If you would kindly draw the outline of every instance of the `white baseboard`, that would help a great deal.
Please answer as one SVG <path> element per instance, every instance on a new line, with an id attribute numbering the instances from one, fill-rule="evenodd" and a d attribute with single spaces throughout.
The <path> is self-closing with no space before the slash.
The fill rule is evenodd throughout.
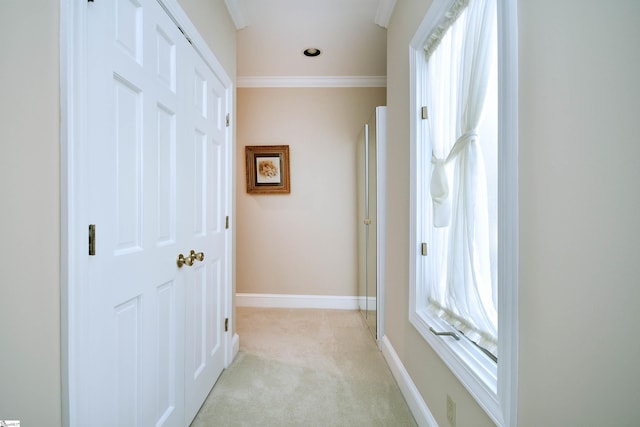
<path id="1" fill-rule="evenodd" d="M 236 293 L 236 307 L 258 307 L 281 308 L 312 308 L 327 309 L 358 310 L 358 305 L 359 297 L 355 296 L 334 296 L 312 295 L 266 294 Z"/>
<path id="2" fill-rule="evenodd" d="M 231 364 L 235 358 L 239 351 L 239 336 L 237 333 L 232 336 L 230 345 L 229 346 L 227 352 L 225 363 L 225 368 L 228 368 Z"/>
<path id="3" fill-rule="evenodd" d="M 376 309 L 377 305 L 377 301 L 376 297 L 368 297 L 361 296 L 357 297 L 359 308 L 359 309 L 363 311 L 366 311 L 368 307 L 374 310 Z"/>
<path id="4" fill-rule="evenodd" d="M 232 360 L 235 359 L 235 358 L 239 351 L 239 336 L 236 332 L 236 334 L 234 334 L 232 341 Z"/>
<path id="5" fill-rule="evenodd" d="M 381 350 L 386 361 L 409 407 L 418 426 L 425 427 L 439 427 L 427 405 L 422 398 L 417 388 L 405 368 L 386 335 L 381 338 Z"/>

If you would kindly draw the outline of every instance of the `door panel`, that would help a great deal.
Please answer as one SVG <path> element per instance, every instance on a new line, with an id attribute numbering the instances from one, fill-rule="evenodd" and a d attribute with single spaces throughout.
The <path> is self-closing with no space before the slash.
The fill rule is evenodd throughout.
<path id="1" fill-rule="evenodd" d="M 78 412 L 88 416 L 79 425 L 114 426 L 188 426 L 223 368 L 223 301 L 226 272 L 225 232 L 223 224 L 227 186 L 224 157 L 229 146 L 223 120 L 227 110 L 226 96 L 212 96 L 214 88 L 224 94 L 226 90 L 155 0 L 91 2 L 87 7 L 88 51 L 86 175 L 89 192 L 87 207 L 90 222 L 96 224 L 96 255 L 88 259 L 86 294 L 77 303 L 87 307 L 80 322 L 88 331 L 80 345 L 77 375 L 87 406 Z M 181 253 L 188 256 L 191 249 L 205 254 L 204 260 L 178 269 L 175 258 Z"/>
<path id="2" fill-rule="evenodd" d="M 156 186 L 157 198 L 157 230 L 156 241 L 159 246 L 169 245 L 176 242 L 176 165 L 175 161 L 176 155 L 176 114 L 160 103 L 157 107 L 157 144 L 155 148 L 156 152 L 157 162 L 151 172 L 157 176 Z"/>
<path id="3" fill-rule="evenodd" d="M 372 136 L 373 123 L 368 123 L 363 126 L 358 142 L 357 168 L 358 172 L 358 251 L 359 307 L 371 331 L 376 339 L 376 281 L 376 259 L 375 255 L 376 241 L 376 213 L 377 209 L 375 195 L 376 189 L 375 172 L 376 168 L 375 161 L 375 140 Z"/>
<path id="4" fill-rule="evenodd" d="M 143 61 L 142 54 L 142 6 L 138 1 L 130 0 L 117 0 L 115 3 L 115 25 L 114 38 L 120 48 L 133 59 L 141 65 Z"/>
<path id="5" fill-rule="evenodd" d="M 190 237 L 200 236 L 205 233 L 206 221 L 206 189 L 206 182 L 205 178 L 206 170 L 206 157 L 207 137 L 203 130 L 195 129 L 194 144 L 194 155 L 191 161 L 193 165 L 193 187 L 195 196 L 192 203 L 193 205 L 194 219 L 192 231 L 193 235 Z"/>
<path id="6" fill-rule="evenodd" d="M 141 320 L 140 297 L 136 297 L 114 308 L 116 336 L 115 342 L 116 366 L 115 376 L 116 380 L 116 404 L 118 425 L 125 425 L 138 426 L 142 418 L 141 359 Z"/>
<path id="7" fill-rule="evenodd" d="M 142 129 L 144 125 L 142 121 L 142 101 L 141 91 L 123 78 L 118 76 L 114 80 L 115 110 L 114 119 L 111 125 L 115 130 L 115 152 L 114 163 L 109 166 L 116 169 L 115 177 L 116 191 L 115 200 L 116 206 L 115 219 L 116 225 L 115 229 L 117 238 L 115 248 L 115 256 L 142 250 L 142 220 L 141 216 L 142 206 L 141 194 L 142 188 Z"/>
<path id="8" fill-rule="evenodd" d="M 363 128 L 358 140 L 357 161 L 358 222 L 358 277 L 359 307 L 372 334 L 379 339 L 383 323 L 380 317 L 384 313 L 381 309 L 382 290 L 384 278 L 383 273 L 383 264 L 379 263 L 379 259 L 385 259 L 378 255 L 384 249 L 381 243 L 383 236 L 384 222 L 383 203 L 377 198 L 384 197 L 383 163 L 384 145 L 384 134 L 381 130 L 381 120 L 384 107 L 378 107 Z"/>
<path id="9" fill-rule="evenodd" d="M 177 48 L 190 49 L 181 34 L 155 1 L 119 0 L 115 2 L 95 2 L 88 7 L 88 22 L 91 56 L 88 62 L 88 160 L 90 194 L 89 211 L 90 221 L 96 224 L 96 256 L 89 259 L 88 319 L 85 323 L 91 331 L 90 356 L 82 373 L 88 386 L 91 419 L 84 425 L 179 426 L 184 424 L 184 357 L 181 343 L 184 333 L 184 297 L 181 293 L 182 279 L 178 273 L 174 258 L 181 249 L 177 232 L 177 188 L 180 184 L 176 161 L 178 117 L 184 109 L 177 94 L 177 86 L 171 80 L 175 73 L 175 57 Z"/>
<path id="10" fill-rule="evenodd" d="M 376 126 L 375 113 L 370 117 L 367 128 L 368 136 L 368 148 L 367 152 L 368 158 L 368 166 L 367 171 L 368 175 L 366 179 L 368 183 L 367 187 L 369 206 L 369 217 L 370 225 L 367 225 L 366 252 L 366 274 L 367 280 L 366 317 L 367 323 L 374 337 L 378 339 L 376 331 L 377 329 L 377 287 L 378 279 L 377 275 L 378 267 L 377 252 L 378 240 L 377 235 L 378 221 L 377 214 L 378 210 L 377 197 L 378 190 L 377 185 L 377 153 Z"/>
<path id="11" fill-rule="evenodd" d="M 157 288 L 158 309 L 157 314 L 157 323 L 158 344 L 156 378 L 155 388 L 157 392 L 157 412 L 154 418 L 158 420 L 156 425 L 168 425 L 168 421 L 175 410 L 181 406 L 182 395 L 178 396 L 178 391 L 182 389 L 181 371 L 178 371 L 175 361 L 176 357 L 177 338 L 178 334 L 175 327 L 177 323 L 176 318 L 176 283 L 172 281 L 162 285 Z"/>
<path id="12" fill-rule="evenodd" d="M 185 350 L 186 354 L 185 403 L 186 418 L 194 417 L 209 393 L 212 385 L 220 374 L 224 365 L 224 287 L 226 276 L 226 234 L 224 217 L 226 208 L 227 171 L 224 160 L 228 149 L 225 122 L 225 116 L 228 109 L 224 86 L 200 57 L 194 57 L 189 80 L 193 82 L 193 92 L 189 103 L 194 113 L 190 117 L 189 125 L 193 143 L 193 157 L 191 161 L 191 179 L 193 190 L 193 220 L 190 232 L 190 248 L 204 254 L 204 260 L 196 262 L 195 268 L 189 271 L 186 304 L 187 325 Z"/>

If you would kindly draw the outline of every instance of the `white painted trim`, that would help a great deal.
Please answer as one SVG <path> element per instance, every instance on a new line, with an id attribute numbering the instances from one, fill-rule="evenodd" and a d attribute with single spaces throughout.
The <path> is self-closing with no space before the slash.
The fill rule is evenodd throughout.
<path id="1" fill-rule="evenodd" d="M 231 364 L 237 355 L 239 351 L 239 336 L 237 333 L 232 336 L 231 340 L 231 344 L 227 349 L 228 351 L 226 357 L 227 355 L 225 362 L 225 368 L 228 368 Z"/>
<path id="2" fill-rule="evenodd" d="M 358 310 L 358 305 L 359 297 L 355 296 L 335 296 L 313 295 L 268 294 L 245 293 L 236 293 L 236 307 L 257 307 L 280 308 L 308 308 L 329 309 L 352 310 Z"/>
<path id="3" fill-rule="evenodd" d="M 318 88 L 324 88 L 371 87 L 386 87 L 386 76 L 237 76 L 237 87 L 244 88 L 295 88 L 299 87 Z"/>
<path id="4" fill-rule="evenodd" d="M 236 334 L 234 334 L 232 341 L 233 342 L 232 351 L 233 357 L 235 358 L 239 351 L 239 336 L 236 332 Z"/>
<path id="5" fill-rule="evenodd" d="M 84 308 L 75 303 L 84 289 L 79 285 L 87 281 L 87 263 L 79 261 L 78 254 L 86 252 L 87 210 L 81 202 L 88 195 L 87 181 L 80 178 L 87 176 L 86 165 L 83 161 L 86 136 L 86 68 L 86 14 L 87 2 L 80 2 L 73 0 L 60 0 L 60 102 L 61 122 L 60 139 L 61 153 L 60 157 L 61 227 L 61 344 L 61 400 L 62 422 L 64 426 L 80 425 L 78 419 L 89 419 L 85 399 L 87 392 L 78 388 L 78 377 L 80 356 L 77 344 L 88 331 L 78 320 L 83 317 Z"/>
<path id="6" fill-rule="evenodd" d="M 385 316 L 386 269 L 386 193 L 387 183 L 386 179 L 387 127 L 387 106 L 381 106 L 376 108 L 376 192 L 377 206 L 376 219 L 377 217 L 376 225 L 377 241 L 376 245 L 377 269 L 377 287 L 376 294 L 377 298 L 376 313 L 377 317 L 376 322 L 376 336 L 378 340 L 378 346 L 382 345 L 380 340 L 384 335 Z"/>
<path id="7" fill-rule="evenodd" d="M 429 408 L 423 399 L 421 395 L 388 338 L 385 334 L 380 341 L 381 349 L 383 355 L 403 395 L 418 426 L 423 427 L 439 427 Z"/>
<path id="8" fill-rule="evenodd" d="M 378 6 L 374 22 L 378 25 L 384 28 L 387 28 L 391 17 L 393 13 L 396 4 L 396 0 L 379 0 Z"/>
<path id="9" fill-rule="evenodd" d="M 225 0 L 225 4 L 228 11 L 234 23 L 236 30 L 239 30 L 246 27 L 248 24 L 243 10 L 238 0 Z"/>
<path id="10" fill-rule="evenodd" d="M 359 296 L 357 298 L 359 306 L 359 310 L 362 311 L 366 311 L 367 307 L 371 307 L 376 306 L 376 311 L 377 309 L 377 298 L 375 297 L 371 297 Z"/>
<path id="11" fill-rule="evenodd" d="M 505 249 L 498 252 L 498 264 L 506 267 L 498 272 L 498 282 L 509 285 L 499 287 L 498 304 L 500 315 L 498 320 L 500 361 L 498 365 L 498 397 L 505 426 L 517 426 L 518 393 L 519 315 L 519 184 L 518 161 L 519 157 L 518 92 L 518 25 L 517 0 L 497 0 L 497 8 L 499 75 L 505 76 L 499 82 L 499 121 L 505 124 L 499 127 L 499 141 L 507 141 L 498 152 L 498 166 L 508 178 L 499 181 L 498 212 L 507 220 L 499 222 L 499 239 L 498 246 Z"/>

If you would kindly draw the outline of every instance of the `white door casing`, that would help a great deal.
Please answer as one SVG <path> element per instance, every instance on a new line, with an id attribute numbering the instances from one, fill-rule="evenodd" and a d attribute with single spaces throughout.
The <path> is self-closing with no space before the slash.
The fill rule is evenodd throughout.
<path id="1" fill-rule="evenodd" d="M 63 234 L 63 349 L 64 425 L 186 425 L 192 419 L 229 358 L 230 334 L 224 334 L 224 317 L 230 317 L 231 277 L 230 266 L 231 240 L 224 226 L 224 216 L 230 213 L 231 133 L 224 120 L 231 106 L 231 82 L 216 62 L 211 68 L 192 47 L 156 0 L 96 2 L 81 6 L 61 0 L 61 57 L 63 95 Z M 204 260 L 178 270 L 175 260 L 179 251 L 187 255 L 191 249 L 205 254 Z M 87 256 L 87 224 L 97 224 L 96 257 Z M 173 1 L 162 1 L 169 11 L 182 12 Z M 84 32 L 86 44 L 77 39 Z"/>

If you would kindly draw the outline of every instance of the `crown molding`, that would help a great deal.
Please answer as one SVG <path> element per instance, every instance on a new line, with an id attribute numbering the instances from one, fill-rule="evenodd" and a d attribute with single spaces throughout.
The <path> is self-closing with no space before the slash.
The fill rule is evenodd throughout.
<path id="1" fill-rule="evenodd" d="M 295 88 L 299 87 L 314 88 L 339 88 L 362 87 L 386 87 L 386 76 L 238 76 L 236 84 L 241 88 Z"/>
<path id="2" fill-rule="evenodd" d="M 237 30 L 244 28 L 248 25 L 245 15 L 240 4 L 240 0 L 225 0 L 224 2 Z"/>
<path id="3" fill-rule="evenodd" d="M 374 22 L 378 25 L 386 29 L 395 7 L 396 0 L 379 0 L 378 6 Z"/>
<path id="4" fill-rule="evenodd" d="M 379 0 L 374 23 L 384 28 L 387 28 L 390 19 L 394 10 L 397 0 Z M 224 2 L 237 30 L 245 28 L 248 24 L 246 17 L 239 0 L 225 0 Z"/>

